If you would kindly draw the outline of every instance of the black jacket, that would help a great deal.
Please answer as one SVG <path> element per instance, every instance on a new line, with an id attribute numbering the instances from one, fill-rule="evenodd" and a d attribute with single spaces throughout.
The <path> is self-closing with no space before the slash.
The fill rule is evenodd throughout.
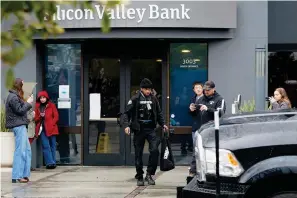
<path id="1" fill-rule="evenodd" d="M 8 98 L 7 96 L 5 107 L 6 105 L 6 128 L 11 129 L 22 125 L 26 125 L 30 122 L 29 121 L 27 117 L 27 113 L 32 107 L 32 105 L 22 100 L 17 92 L 13 90 L 10 90 L 9 93 Z"/>
<path id="2" fill-rule="evenodd" d="M 198 99 L 199 100 L 195 103 L 198 104 L 206 105 L 208 109 L 206 110 L 208 111 L 201 111 L 198 109 L 196 110 L 198 122 L 199 123 L 197 127 L 199 127 L 196 129 L 198 129 L 204 124 L 210 121 L 213 121 L 214 119 L 214 113 L 216 110 L 218 108 L 222 106 L 223 98 L 216 92 L 215 91 L 214 95 L 208 97 L 206 96 L 205 95 Z M 223 112 L 225 113 L 226 108 L 226 104 L 225 102 Z"/>
<path id="3" fill-rule="evenodd" d="M 122 120 L 123 118 L 123 123 L 122 125 L 124 128 L 129 127 L 133 130 L 137 130 L 136 131 L 140 130 L 140 125 L 138 121 L 138 108 L 141 96 L 140 90 L 136 95 L 132 96 L 127 105 L 126 110 L 123 115 Z M 154 120 L 154 124 L 156 125 L 157 123 L 161 126 L 163 127 L 165 123 L 160 106 L 158 100 L 155 96 L 152 95 L 152 109 Z M 131 124 L 130 122 L 131 120 Z"/>
<path id="4" fill-rule="evenodd" d="M 197 116 L 197 112 L 193 111 L 193 112 L 189 110 L 189 114 L 191 115 L 193 119 L 192 128 L 192 132 L 194 132 L 199 129 L 198 126 L 199 128 L 201 124 L 200 123 L 200 118 L 198 121 Z M 196 103 L 196 99 L 197 95 L 196 93 L 191 99 L 190 104 L 193 103 L 195 104 Z"/>

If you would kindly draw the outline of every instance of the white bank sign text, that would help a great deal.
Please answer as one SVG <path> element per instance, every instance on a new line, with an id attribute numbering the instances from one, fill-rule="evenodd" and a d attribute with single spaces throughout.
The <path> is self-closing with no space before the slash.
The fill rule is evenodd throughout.
<path id="1" fill-rule="evenodd" d="M 161 19 L 167 20 L 169 19 L 178 20 L 190 20 L 190 8 L 186 8 L 184 4 L 180 4 L 180 5 L 174 8 L 161 8 L 155 4 L 149 4 L 147 8 L 128 8 L 124 5 L 118 5 L 112 9 L 106 9 L 105 6 L 99 5 L 94 5 L 94 10 L 86 9 L 72 9 L 70 8 L 64 9 L 59 5 L 57 5 L 57 12 L 52 18 L 57 21 L 66 20 L 94 20 L 99 19 L 100 21 L 103 17 L 104 12 L 107 12 L 111 19 L 115 19 L 122 20 L 130 19 L 132 20 L 136 19 L 138 23 L 142 22 L 145 16 L 152 20 Z"/>

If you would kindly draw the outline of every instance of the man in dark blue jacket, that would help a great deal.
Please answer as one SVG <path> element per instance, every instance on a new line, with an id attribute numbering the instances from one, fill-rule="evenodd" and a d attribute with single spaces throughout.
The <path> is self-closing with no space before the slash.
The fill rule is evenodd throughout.
<path id="1" fill-rule="evenodd" d="M 195 132 L 198 128 L 197 114 L 198 113 L 194 112 L 195 108 L 195 105 L 193 106 L 196 102 L 199 98 L 203 96 L 203 84 L 197 81 L 195 81 L 192 86 L 193 92 L 194 92 L 194 96 L 191 98 L 190 105 L 190 109 L 189 113 L 190 113 L 193 119 L 192 128 L 192 134 L 182 139 L 181 146 L 181 150 L 182 154 L 187 154 L 186 144 L 188 143 L 188 151 L 193 151 L 193 146 L 194 136 Z M 191 110 L 191 106 L 194 108 L 192 112 Z"/>

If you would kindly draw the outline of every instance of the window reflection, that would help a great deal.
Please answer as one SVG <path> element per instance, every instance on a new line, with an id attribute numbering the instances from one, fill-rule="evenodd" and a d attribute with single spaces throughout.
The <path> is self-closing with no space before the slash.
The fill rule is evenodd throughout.
<path id="1" fill-rule="evenodd" d="M 115 118 L 120 110 L 120 74 L 119 76 L 120 69 L 119 65 L 120 61 L 117 59 L 97 59 L 95 58 L 91 60 L 89 74 L 89 93 L 101 93 L 101 116 L 108 118 Z"/>
<path id="2" fill-rule="evenodd" d="M 45 88 L 48 93 L 51 100 L 57 106 L 59 115 L 59 135 L 57 138 L 57 162 L 60 163 L 80 164 L 81 162 L 80 156 L 81 144 L 81 132 L 80 128 L 81 124 L 81 100 L 80 96 L 81 82 L 81 48 L 80 44 L 48 44 L 46 46 L 47 52 L 45 68 Z M 64 109 L 58 106 L 59 90 L 59 85 L 69 85 L 69 98 L 71 98 L 71 105 L 69 109 Z"/>
<path id="3" fill-rule="evenodd" d="M 120 153 L 120 128 L 117 124 L 116 119 L 117 115 L 120 111 L 120 59 L 111 59 L 93 58 L 90 60 L 89 71 L 89 93 L 95 93 L 100 94 L 101 100 L 101 121 L 89 121 L 89 153 Z"/>
<path id="4" fill-rule="evenodd" d="M 188 165 L 191 160 L 193 150 L 193 146 L 191 128 L 193 120 L 189 113 L 189 107 L 190 101 L 194 94 L 192 87 L 193 82 L 197 81 L 204 82 L 207 80 L 208 74 L 208 66 L 207 43 L 172 43 L 170 46 L 170 104 L 169 112 L 170 118 L 170 126 L 176 127 L 175 133 L 172 137 L 172 148 L 176 163 L 180 165 Z"/>
<path id="5" fill-rule="evenodd" d="M 191 97 L 193 97 L 192 84 L 193 82 L 198 81 L 203 82 L 207 80 L 207 76 L 208 72 L 207 67 L 207 44 L 203 43 L 174 43 L 170 45 L 170 115 L 174 115 L 174 118 L 171 118 L 170 126 L 192 126 L 192 119 L 188 112 L 188 108 L 190 101 Z"/>

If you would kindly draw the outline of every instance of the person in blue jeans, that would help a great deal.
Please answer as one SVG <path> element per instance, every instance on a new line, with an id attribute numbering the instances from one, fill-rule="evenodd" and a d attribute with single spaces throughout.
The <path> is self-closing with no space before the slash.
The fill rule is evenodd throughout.
<path id="1" fill-rule="evenodd" d="M 24 85 L 23 79 L 17 78 L 14 82 L 13 86 L 11 90 L 9 90 L 9 94 L 6 100 L 5 106 L 6 118 L 6 122 L 5 127 L 12 130 L 14 134 L 15 138 L 15 148 L 13 160 L 12 177 L 12 183 L 26 183 L 29 181 L 31 164 L 31 148 L 28 137 L 27 132 L 27 126 L 29 122 L 27 118 L 27 112 L 32 108 L 33 98 L 32 94 L 26 101 L 24 98 L 23 83 Z"/>
<path id="2" fill-rule="evenodd" d="M 47 92 L 46 91 L 42 91 L 38 93 L 38 97 L 36 102 L 35 111 L 35 115 L 36 131 L 35 129 L 36 136 L 40 135 L 45 163 L 47 169 L 52 169 L 56 168 L 56 137 L 59 133 L 57 123 L 58 125 L 59 115 L 57 109 L 54 103 L 51 102 Z"/>

